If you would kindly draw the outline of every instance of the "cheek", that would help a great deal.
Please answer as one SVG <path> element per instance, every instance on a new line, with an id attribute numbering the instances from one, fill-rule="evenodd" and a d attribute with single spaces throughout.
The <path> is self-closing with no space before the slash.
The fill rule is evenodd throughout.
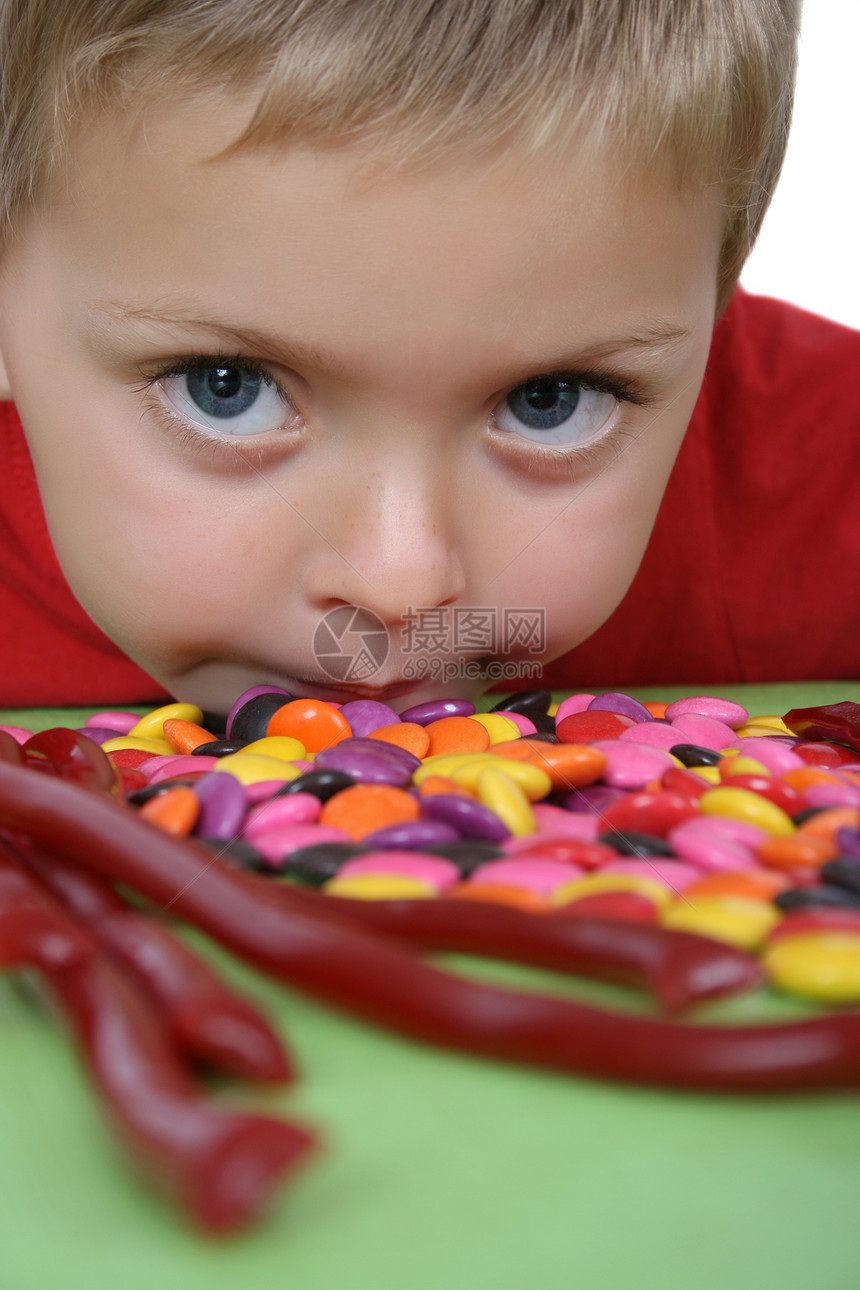
<path id="1" fill-rule="evenodd" d="M 546 659 L 567 651 L 596 631 L 621 602 L 641 561 L 686 424 L 687 410 L 631 441 L 624 451 L 603 469 L 533 517 L 511 526 L 505 545 L 508 567 L 498 580 L 496 598 L 508 606 L 543 608 L 546 614 Z"/>

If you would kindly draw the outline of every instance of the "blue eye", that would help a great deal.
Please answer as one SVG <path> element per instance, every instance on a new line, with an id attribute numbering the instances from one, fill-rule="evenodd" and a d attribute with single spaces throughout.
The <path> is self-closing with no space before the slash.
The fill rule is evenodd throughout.
<path id="1" fill-rule="evenodd" d="M 195 424 L 228 436 L 250 436 L 264 434 L 283 427 L 290 414 L 288 401 L 269 376 L 256 368 L 236 363 L 207 362 L 189 366 L 186 370 L 163 374 L 160 383 L 166 397 L 180 413 Z"/>
<path id="2" fill-rule="evenodd" d="M 187 374 L 187 390 L 190 397 L 200 410 L 209 415 L 221 418 L 234 418 L 249 409 L 258 398 L 262 384 L 260 373 L 244 371 L 236 367 L 213 367 L 193 370 Z"/>
<path id="3" fill-rule="evenodd" d="M 552 429 L 566 421 L 573 415 L 580 400 L 580 388 L 569 381 L 547 377 L 533 380 L 516 388 L 507 397 L 507 405 L 513 416 L 525 426 L 532 429 Z"/>
<path id="4" fill-rule="evenodd" d="M 572 377 L 545 376 L 532 379 L 515 388 L 493 409 L 493 418 L 498 429 L 532 441 L 554 446 L 583 446 L 591 441 L 612 417 L 620 402 L 615 395 L 588 386 Z"/>

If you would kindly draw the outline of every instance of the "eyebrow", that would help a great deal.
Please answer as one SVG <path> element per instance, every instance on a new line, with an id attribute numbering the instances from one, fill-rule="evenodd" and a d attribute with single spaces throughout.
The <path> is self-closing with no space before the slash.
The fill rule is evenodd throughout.
<path id="1" fill-rule="evenodd" d="M 238 346 L 254 353 L 269 355 L 291 366 L 330 370 L 335 376 L 344 370 L 335 353 L 323 346 L 292 340 L 258 329 L 227 324 L 217 320 L 201 317 L 192 311 L 168 306 L 140 306 L 125 302 L 109 301 L 89 302 L 96 311 L 117 322 L 152 324 L 163 327 L 206 331 L 228 346 Z"/>
<path id="2" fill-rule="evenodd" d="M 200 317 L 191 310 L 164 305 L 156 307 L 117 301 L 90 301 L 97 311 L 118 322 L 153 324 L 159 326 L 207 331 L 226 345 L 243 347 L 253 353 L 269 355 L 292 366 L 328 371 L 335 376 L 345 374 L 344 366 L 333 351 L 323 346 L 290 340 L 263 330 L 228 324 L 215 319 Z M 674 350 L 692 337 L 691 327 L 661 319 L 644 320 L 633 332 L 606 337 L 582 346 L 580 356 L 574 359 L 569 349 L 556 358 L 543 358 L 532 364 L 522 364 L 531 371 L 550 371 L 611 358 L 616 354 L 637 351 L 656 355 L 665 350 Z"/>

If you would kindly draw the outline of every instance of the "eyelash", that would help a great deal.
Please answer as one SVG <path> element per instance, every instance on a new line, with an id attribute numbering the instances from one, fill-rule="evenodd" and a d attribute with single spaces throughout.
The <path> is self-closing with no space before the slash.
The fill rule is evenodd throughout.
<path id="1" fill-rule="evenodd" d="M 608 454 L 618 454 L 621 439 L 630 435 L 622 415 L 602 437 L 584 446 L 542 446 L 539 442 L 521 438 L 508 449 L 526 461 L 528 469 L 540 466 L 547 473 L 568 474 L 573 464 L 592 468 Z M 289 397 L 260 362 L 244 355 L 219 353 L 190 353 L 176 358 L 148 371 L 140 368 L 140 379 L 133 389 L 142 396 L 150 396 L 160 381 L 209 366 L 237 367 L 258 377 L 267 385 L 276 389 L 286 408 L 295 409 Z M 551 371 L 527 378 L 511 387 L 508 393 L 533 379 L 562 379 L 597 392 L 612 395 L 622 410 L 627 406 L 649 409 L 658 402 L 658 397 L 649 392 L 634 378 L 584 368 L 572 371 Z M 178 412 L 172 412 L 160 401 L 149 399 L 149 410 L 174 432 L 180 429 L 183 446 L 218 457 L 223 455 L 235 461 L 238 441 L 222 438 L 190 423 Z M 254 437 L 249 437 L 242 446 L 250 447 Z"/>

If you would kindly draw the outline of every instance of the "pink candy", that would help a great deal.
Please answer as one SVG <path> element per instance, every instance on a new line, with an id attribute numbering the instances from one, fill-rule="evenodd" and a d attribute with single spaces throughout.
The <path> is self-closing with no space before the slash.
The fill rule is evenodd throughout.
<path id="1" fill-rule="evenodd" d="M 485 863 L 467 880 L 487 884 L 514 885 L 547 897 L 558 887 L 583 875 L 585 871 L 579 866 L 558 861 L 535 859 L 500 859 Z"/>
<path id="2" fill-rule="evenodd" d="M 602 740 L 593 742 L 590 746 L 604 753 L 607 758 L 607 766 L 601 777 L 601 782 L 610 786 L 625 789 L 641 789 L 653 780 L 657 779 L 671 766 L 675 764 L 671 756 L 664 750 L 633 742 L 617 740 Z"/>
<path id="3" fill-rule="evenodd" d="M 691 713 L 681 715 L 673 719 L 671 723 L 673 729 L 684 737 L 676 742 L 685 742 L 716 751 L 720 751 L 737 745 L 737 737 L 732 728 L 723 722 L 710 717 Z"/>
<path id="4" fill-rule="evenodd" d="M 673 726 L 660 722 L 647 722 L 643 721 L 621 732 L 618 737 L 620 741 L 639 743 L 669 751 L 673 747 L 681 743 L 690 742 L 685 738 L 681 737 L 678 732 Z"/>
<path id="5" fill-rule="evenodd" d="M 412 877 L 429 885 L 441 892 L 460 882 L 460 871 L 453 863 L 442 858 L 408 851 L 400 851 L 393 849 L 380 849 L 348 860 L 338 869 L 338 877 L 377 873 L 396 874 Z"/>
<path id="6" fill-rule="evenodd" d="M 749 713 L 742 705 L 717 696 L 689 696 L 676 701 L 667 706 L 665 716 L 671 723 L 679 716 L 692 715 L 707 717 L 733 728 L 743 725 L 749 720 Z"/>
<path id="7" fill-rule="evenodd" d="M 244 825 L 243 836 L 252 844 L 257 836 L 283 828 L 289 828 L 294 825 L 311 823 L 318 818 L 322 807 L 321 801 L 311 793 L 297 792 L 279 797 L 272 798 L 252 811 Z"/>

